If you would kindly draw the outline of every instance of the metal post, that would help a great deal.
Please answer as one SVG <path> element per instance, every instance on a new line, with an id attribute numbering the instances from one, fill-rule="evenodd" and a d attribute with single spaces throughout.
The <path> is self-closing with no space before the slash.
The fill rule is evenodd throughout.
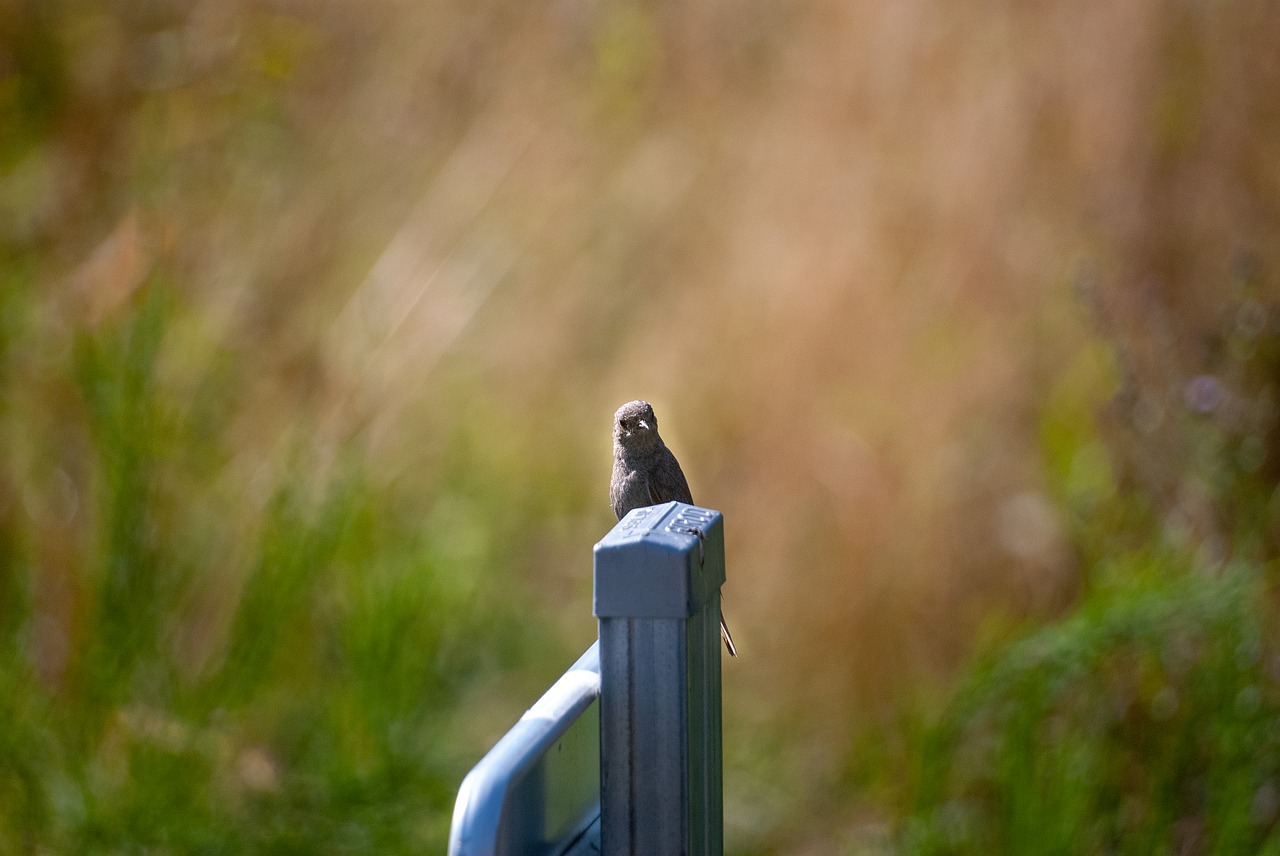
<path id="1" fill-rule="evenodd" d="M 720 640 L 720 587 L 725 578 L 722 516 L 719 512 L 674 502 L 631 511 L 595 548 L 595 613 L 599 620 L 601 683 L 601 846 L 605 856 L 723 856 Z"/>

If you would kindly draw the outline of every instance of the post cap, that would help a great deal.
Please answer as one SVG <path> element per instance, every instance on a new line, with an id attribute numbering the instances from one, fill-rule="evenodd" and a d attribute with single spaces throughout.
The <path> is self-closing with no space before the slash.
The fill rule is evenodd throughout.
<path id="1" fill-rule="evenodd" d="M 712 593 L 724 582 L 723 517 L 720 512 L 678 502 L 633 509 L 594 547 L 594 614 L 599 617 L 656 618 L 687 618 L 695 614 Z"/>

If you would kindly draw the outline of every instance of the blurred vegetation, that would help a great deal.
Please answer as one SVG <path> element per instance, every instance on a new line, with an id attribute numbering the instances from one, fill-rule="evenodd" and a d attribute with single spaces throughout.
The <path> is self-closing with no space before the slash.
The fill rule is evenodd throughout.
<path id="1" fill-rule="evenodd" d="M 725 511 L 730 565 L 727 604 L 743 656 L 726 667 L 726 822 L 731 853 L 1280 853 L 1280 648 L 1275 637 L 1280 524 L 1280 13 L 1271 2 L 987 3 L 962 9 L 935 2 L 430 4 L 243 0 L 0 0 L 0 731 L 0 853 L 441 853 L 460 777 L 591 639 L 589 548 L 608 528 L 609 416 L 627 398 L 651 398 L 700 502 Z"/>
<path id="2" fill-rule="evenodd" d="M 1273 853 L 1279 848 L 1280 702 L 1276 686 L 1280 657 L 1274 638 L 1274 610 L 1260 575 L 1249 565 L 1225 567 L 1217 578 L 1178 568 L 1177 555 L 1130 556 L 1107 567 L 1112 583 L 1099 585 L 1069 618 L 1012 645 L 971 676 L 922 750 L 917 811 L 904 830 L 905 853 Z"/>
<path id="3" fill-rule="evenodd" d="M 1069 518 L 1085 576 L 1078 602 L 1061 618 L 1010 642 L 991 646 L 934 723 L 913 731 L 916 774 L 902 794 L 909 800 L 899 842 L 908 853 L 1280 853 L 1280 639 L 1276 635 L 1280 496 L 1276 474 L 1276 432 L 1280 425 L 1280 306 L 1259 304 L 1254 283 L 1246 276 L 1232 286 L 1222 317 L 1199 324 L 1203 358 L 1188 376 L 1171 348 L 1141 370 L 1133 356 L 1136 345 L 1159 348 L 1175 341 L 1160 306 L 1141 322 L 1138 340 L 1104 324 L 1100 341 L 1110 343 L 1119 388 L 1101 421 L 1111 454 L 1096 458 L 1080 442 L 1096 442 L 1088 430 L 1073 431 L 1058 401 L 1048 407 L 1041 437 L 1051 487 Z"/>

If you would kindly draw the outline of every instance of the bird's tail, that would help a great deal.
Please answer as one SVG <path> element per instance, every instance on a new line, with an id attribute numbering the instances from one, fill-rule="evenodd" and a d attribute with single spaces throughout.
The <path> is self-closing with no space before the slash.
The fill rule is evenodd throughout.
<path id="1" fill-rule="evenodd" d="M 720 619 L 720 632 L 725 645 L 728 652 L 731 657 L 737 657 L 736 647 L 733 640 L 722 613 Z"/>

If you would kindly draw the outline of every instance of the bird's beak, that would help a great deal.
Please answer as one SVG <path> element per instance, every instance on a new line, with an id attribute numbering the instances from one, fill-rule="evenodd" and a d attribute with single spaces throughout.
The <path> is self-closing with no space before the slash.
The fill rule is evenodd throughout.
<path id="1" fill-rule="evenodd" d="M 638 428 L 645 430 L 649 430 L 650 428 L 649 424 L 645 420 L 641 419 L 642 420 L 638 420 Z"/>

